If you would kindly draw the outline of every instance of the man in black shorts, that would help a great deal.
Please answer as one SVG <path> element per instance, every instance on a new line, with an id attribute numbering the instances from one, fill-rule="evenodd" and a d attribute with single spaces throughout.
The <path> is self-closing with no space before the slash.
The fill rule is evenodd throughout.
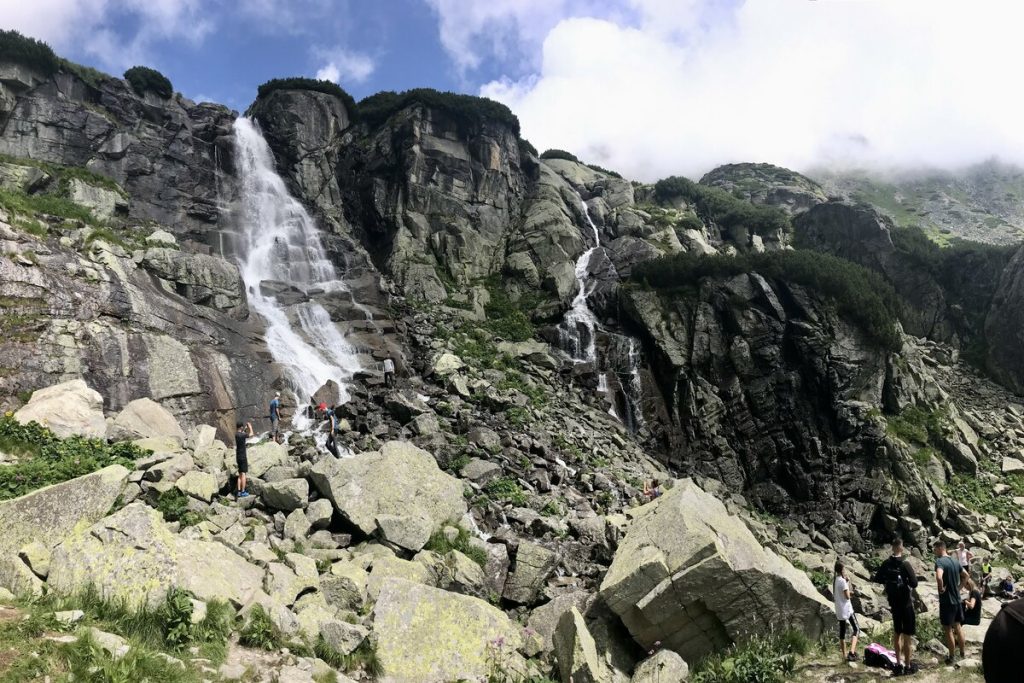
<path id="1" fill-rule="evenodd" d="M 884 585 L 894 624 L 894 649 L 897 661 L 895 675 L 912 674 L 918 670 L 911 662 L 911 654 L 913 637 L 916 633 L 916 616 L 912 596 L 913 589 L 917 587 L 917 575 L 903 556 L 904 547 L 902 539 L 896 539 L 892 545 L 892 556 L 884 561 L 872 578 L 873 582 L 880 583 Z"/>
<path id="2" fill-rule="evenodd" d="M 940 621 L 944 628 L 947 651 L 946 665 L 955 664 L 955 650 L 958 645 L 961 658 L 965 657 L 965 641 L 961 626 L 964 618 L 960 596 L 960 576 L 962 568 L 958 560 L 948 554 L 944 541 L 937 541 L 933 547 L 936 559 L 935 568 L 939 605 Z"/>
<path id="3" fill-rule="evenodd" d="M 251 423 L 245 423 L 237 422 L 236 427 L 235 439 L 236 447 L 236 463 L 238 468 L 238 472 L 236 492 L 236 497 L 239 498 L 250 496 L 246 490 L 246 477 L 248 469 L 247 454 L 247 440 L 253 436 L 254 432 Z"/>

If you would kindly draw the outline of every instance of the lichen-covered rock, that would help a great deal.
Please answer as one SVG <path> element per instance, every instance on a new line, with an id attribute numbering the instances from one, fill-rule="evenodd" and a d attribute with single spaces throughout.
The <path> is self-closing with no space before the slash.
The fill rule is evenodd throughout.
<path id="1" fill-rule="evenodd" d="M 660 683 L 668 681 L 686 681 L 689 675 L 689 665 L 678 654 L 671 650 L 661 649 L 638 664 L 633 673 L 630 683 Z"/>
<path id="2" fill-rule="evenodd" d="M 398 515 L 382 514 L 375 517 L 380 537 L 387 542 L 412 552 L 417 552 L 422 549 L 429 539 L 434 529 L 434 523 L 427 518 L 410 515 Z"/>
<path id="3" fill-rule="evenodd" d="M 305 507 L 308 499 L 309 485 L 306 479 L 293 478 L 263 485 L 260 492 L 260 496 L 265 505 L 273 509 L 288 512 Z"/>
<path id="4" fill-rule="evenodd" d="M 48 579 L 48 588 L 63 594 L 73 594 L 92 586 L 107 600 L 122 600 L 131 605 L 158 605 L 172 587 L 182 588 L 202 601 L 225 600 L 237 606 L 246 604 L 262 586 L 264 571 L 252 565 L 221 543 L 186 539 L 173 533 L 155 510 L 137 501 L 89 527 L 82 525 L 54 549 Z"/>
<path id="5" fill-rule="evenodd" d="M 217 478 L 214 474 L 193 470 L 187 472 L 175 481 L 175 487 L 190 496 L 207 503 L 211 502 L 220 488 Z"/>
<path id="6" fill-rule="evenodd" d="M 614 680 L 609 667 L 599 656 L 594 639 L 589 632 L 582 615 L 575 607 L 571 607 L 560 619 L 553 637 L 555 653 L 563 683 L 610 683 Z"/>
<path id="7" fill-rule="evenodd" d="M 130 440 L 151 437 L 168 437 L 176 439 L 180 443 L 184 441 L 185 435 L 176 418 L 160 404 L 148 398 L 142 398 L 129 402 L 115 418 L 109 430 L 109 437 L 113 440 Z"/>
<path id="8" fill-rule="evenodd" d="M 688 479 L 681 481 L 655 501 L 639 509 L 601 585 L 600 593 L 643 649 L 651 649 L 656 641 L 691 661 L 766 629 L 778 632 L 793 627 L 816 639 L 832 621 L 830 605 L 820 597 L 806 574 L 761 545 L 740 518 L 730 515 L 723 504 Z"/>
<path id="9" fill-rule="evenodd" d="M 327 458 L 321 460 L 311 469 L 309 477 L 320 493 L 331 500 L 338 512 L 368 536 L 377 530 L 377 518 L 382 515 L 419 516 L 429 521 L 435 530 L 446 522 L 459 519 L 466 510 L 460 482 L 439 469 L 435 460 L 430 454 L 407 442 L 388 442 L 377 452 L 369 452 L 342 459 Z"/>
<path id="10" fill-rule="evenodd" d="M 217 256 L 202 254 L 193 254 L 170 248 L 149 248 L 144 253 L 140 265 L 171 285 L 177 293 L 195 304 L 229 311 L 243 319 L 247 312 L 243 283 L 237 266 Z"/>
<path id="11" fill-rule="evenodd" d="M 557 564 L 558 558 L 555 552 L 538 544 L 524 540 L 520 542 L 517 549 L 513 568 L 506 581 L 503 597 L 515 603 L 530 605 L 535 602 L 545 582 Z"/>
<path id="12" fill-rule="evenodd" d="M 456 680 L 474 680 L 486 678 L 492 665 L 495 649 L 500 649 L 507 672 L 523 672 L 524 664 L 516 650 L 522 642 L 518 627 L 500 610 L 479 599 L 449 592 L 398 579 L 388 579 L 383 585 L 374 609 L 374 633 L 377 643 L 376 652 L 381 668 L 381 683 L 439 683 Z"/>
<path id="13" fill-rule="evenodd" d="M 42 488 L 20 497 L 0 503 L 0 562 L 11 560 L 21 563 L 16 556 L 23 546 L 37 541 L 51 548 L 61 542 L 80 525 L 88 525 L 104 517 L 116 501 L 129 475 L 129 471 L 121 465 L 113 465 L 91 474 L 58 484 Z"/>
<path id="14" fill-rule="evenodd" d="M 49 429 L 59 437 L 64 438 L 73 435 L 96 438 L 105 438 L 107 429 L 106 423 L 103 413 L 103 400 L 100 394 L 87 386 L 85 380 L 77 379 L 34 391 L 27 404 L 14 413 L 15 420 L 22 424 L 35 422 Z"/>
<path id="15" fill-rule="evenodd" d="M 288 451 L 286 446 L 272 441 L 247 446 L 247 459 L 249 468 L 248 473 L 250 477 L 261 478 L 270 468 L 288 463 Z M 231 476 L 238 475 L 236 458 L 233 451 L 225 457 L 225 463 Z"/>

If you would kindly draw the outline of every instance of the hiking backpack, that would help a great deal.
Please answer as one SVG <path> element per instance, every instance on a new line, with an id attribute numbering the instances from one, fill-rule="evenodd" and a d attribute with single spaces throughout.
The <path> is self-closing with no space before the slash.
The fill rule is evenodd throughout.
<path id="1" fill-rule="evenodd" d="M 890 558 L 883 563 L 878 572 L 878 578 L 885 588 L 886 594 L 890 601 L 906 598 L 909 593 L 909 584 L 906 575 L 906 571 L 902 560 L 897 561 L 895 558 Z"/>
<path id="2" fill-rule="evenodd" d="M 864 649 L 864 663 L 866 666 L 883 668 L 889 670 L 894 670 L 897 663 L 895 652 L 878 643 L 873 643 Z"/>

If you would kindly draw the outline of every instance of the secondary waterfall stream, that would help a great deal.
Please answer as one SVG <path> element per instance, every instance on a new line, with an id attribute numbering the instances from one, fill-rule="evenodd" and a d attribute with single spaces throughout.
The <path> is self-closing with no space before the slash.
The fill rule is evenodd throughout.
<path id="1" fill-rule="evenodd" d="M 596 362 L 595 332 L 597 321 L 586 300 L 593 288 L 588 287 L 590 261 L 596 251 L 600 248 L 599 231 L 590 216 L 587 204 L 581 199 L 581 207 L 585 218 L 593 234 L 594 246 L 584 251 L 575 263 L 575 275 L 577 283 L 577 292 L 568 311 L 559 327 L 560 340 L 564 349 L 578 362 Z"/>
<path id="2" fill-rule="evenodd" d="M 274 360 L 283 367 L 298 405 L 302 405 L 329 379 L 339 383 L 342 403 L 348 400 L 347 384 L 360 367 L 357 353 L 331 319 L 327 310 L 311 297 L 346 290 L 322 244 L 316 224 L 301 204 L 289 194 L 282 178 L 277 174 L 272 153 L 257 126 L 248 118 L 238 118 L 234 124 L 234 145 L 240 191 L 238 202 L 240 225 L 239 265 L 250 305 L 266 322 L 266 344 Z M 284 303 L 283 293 L 298 294 L 296 303 Z"/>

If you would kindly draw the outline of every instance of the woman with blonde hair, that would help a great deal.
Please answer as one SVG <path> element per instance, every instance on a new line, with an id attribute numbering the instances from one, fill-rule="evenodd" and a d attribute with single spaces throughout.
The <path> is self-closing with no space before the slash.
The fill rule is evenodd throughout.
<path id="1" fill-rule="evenodd" d="M 983 596 L 981 592 L 974 583 L 967 570 L 963 569 L 961 573 L 961 591 L 966 592 L 967 596 L 963 601 L 964 625 L 980 625 Z"/>

